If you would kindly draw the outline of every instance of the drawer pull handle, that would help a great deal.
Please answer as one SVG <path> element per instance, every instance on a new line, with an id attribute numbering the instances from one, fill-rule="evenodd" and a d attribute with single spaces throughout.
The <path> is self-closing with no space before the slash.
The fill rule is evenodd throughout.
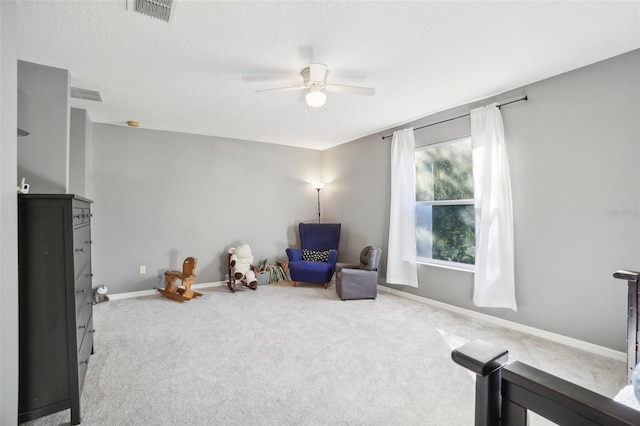
<path id="1" fill-rule="evenodd" d="M 75 218 L 80 219 L 82 216 L 79 214 L 75 215 L 72 217 Z"/>
<path id="2" fill-rule="evenodd" d="M 83 287 L 82 289 L 75 291 L 78 293 L 84 293 L 85 291 L 85 290 Z"/>
<path id="3" fill-rule="evenodd" d="M 80 326 L 76 327 L 79 329 L 87 328 L 86 327 L 86 325 L 82 325 Z"/>
<path id="4" fill-rule="evenodd" d="M 86 361 L 81 361 L 79 364 L 79 365 L 86 364 L 88 365 L 88 360 L 84 360 Z"/>
<path id="5" fill-rule="evenodd" d="M 88 273 L 90 274 L 86 274 L 87 277 L 93 277 L 93 273 Z"/>
<path id="6" fill-rule="evenodd" d="M 87 216 L 92 217 L 93 217 L 93 214 L 91 213 Z"/>
<path id="7" fill-rule="evenodd" d="M 75 249 L 76 252 L 84 252 L 84 248 L 78 248 L 80 249 Z"/>
<path id="8" fill-rule="evenodd" d="M 84 243 L 88 244 L 92 244 L 92 240 L 89 240 Z"/>
<path id="9" fill-rule="evenodd" d="M 95 333 L 96 330 L 94 329 L 87 331 L 90 333 Z"/>

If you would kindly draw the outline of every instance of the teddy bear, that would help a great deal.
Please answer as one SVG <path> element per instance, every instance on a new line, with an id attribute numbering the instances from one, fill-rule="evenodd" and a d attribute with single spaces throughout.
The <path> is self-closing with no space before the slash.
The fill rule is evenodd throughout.
<path id="1" fill-rule="evenodd" d="M 249 245 L 245 244 L 229 249 L 228 253 L 231 255 L 229 260 L 232 274 L 236 280 L 240 280 L 244 279 L 249 287 L 254 288 L 257 286 L 257 281 L 255 273 L 252 266 L 254 259 Z"/>
<path id="2" fill-rule="evenodd" d="M 108 289 L 105 285 L 101 285 L 95 289 L 92 301 L 92 304 L 96 305 L 95 304 L 110 300 L 107 294 Z"/>

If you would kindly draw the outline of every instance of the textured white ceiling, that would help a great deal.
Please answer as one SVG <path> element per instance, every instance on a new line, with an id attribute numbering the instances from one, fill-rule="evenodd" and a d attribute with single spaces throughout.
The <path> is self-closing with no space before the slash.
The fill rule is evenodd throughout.
<path id="1" fill-rule="evenodd" d="M 87 109 L 94 122 L 124 125 L 129 120 L 138 120 L 142 128 L 167 130 L 324 149 L 410 121 L 427 114 L 489 96 L 602 60 L 640 47 L 640 2 L 599 1 L 405 2 L 346 2 L 198 1 L 174 0 L 174 9 L 169 23 L 127 9 L 126 1 L 18 1 L 18 59 L 70 70 L 72 86 L 102 91 L 104 103 L 72 99 L 72 106 Z M 374 97 L 329 93 L 326 108 L 307 110 L 300 92 L 256 94 L 254 90 L 301 84 L 300 70 L 313 61 L 328 64 L 330 83 L 376 87 Z"/>

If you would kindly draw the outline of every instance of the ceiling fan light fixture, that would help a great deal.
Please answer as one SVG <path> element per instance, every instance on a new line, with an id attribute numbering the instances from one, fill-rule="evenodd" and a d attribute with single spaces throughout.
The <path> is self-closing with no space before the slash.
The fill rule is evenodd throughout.
<path id="1" fill-rule="evenodd" d="M 321 89 L 321 87 L 317 86 L 312 86 L 309 93 L 305 97 L 307 105 L 311 107 L 319 107 L 323 106 L 326 102 L 326 95 Z"/>
<path id="2" fill-rule="evenodd" d="M 308 91 L 305 96 L 306 103 L 308 107 L 316 108 L 324 106 L 326 102 L 326 92 L 334 92 L 370 96 L 375 93 L 375 88 L 335 84 L 327 84 L 327 77 L 329 73 L 326 65 L 312 62 L 309 66 L 303 69 L 300 73 L 303 79 L 304 85 L 300 86 L 291 86 L 268 89 L 256 90 L 256 93 L 275 92 L 298 90 Z M 305 113 L 308 113 L 309 109 L 305 108 Z"/>

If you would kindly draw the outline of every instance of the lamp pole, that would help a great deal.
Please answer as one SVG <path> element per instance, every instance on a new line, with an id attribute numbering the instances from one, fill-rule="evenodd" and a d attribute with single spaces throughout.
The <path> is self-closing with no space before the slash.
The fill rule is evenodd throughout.
<path id="1" fill-rule="evenodd" d="M 316 188 L 317 190 L 318 208 L 318 223 L 322 222 L 321 221 L 320 218 L 321 220 L 320 200 L 320 188 Z"/>
<path id="2" fill-rule="evenodd" d="M 312 183 L 312 185 L 317 191 L 318 214 L 318 223 L 321 223 L 321 218 L 320 199 L 320 191 L 326 184 L 323 182 L 316 182 Z"/>

